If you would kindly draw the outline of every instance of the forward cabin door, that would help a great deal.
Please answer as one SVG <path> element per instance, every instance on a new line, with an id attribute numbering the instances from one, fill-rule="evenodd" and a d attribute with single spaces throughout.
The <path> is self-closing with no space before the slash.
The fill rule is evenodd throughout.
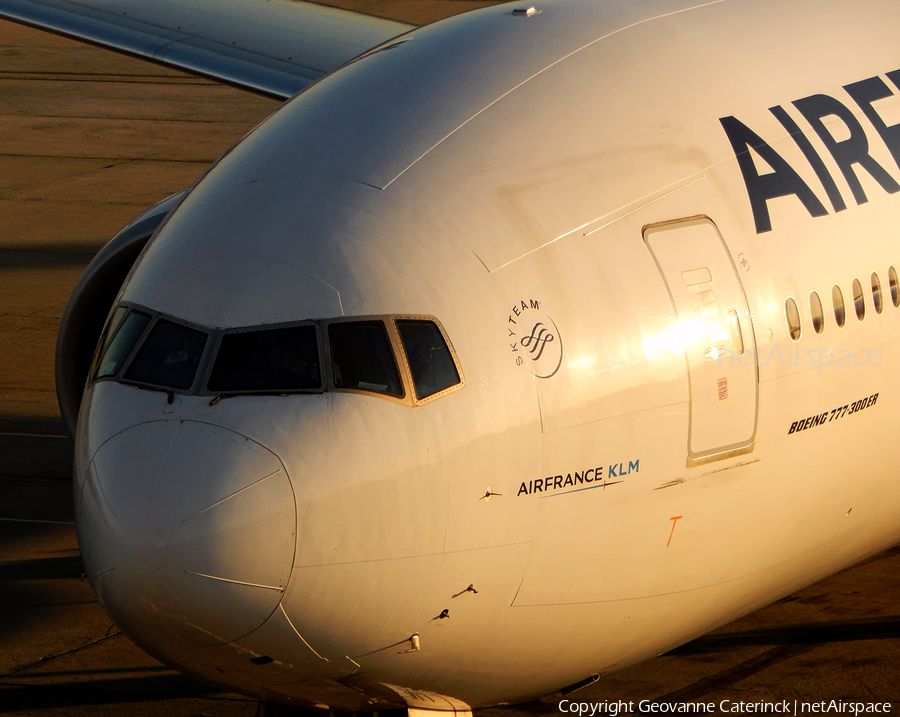
<path id="1" fill-rule="evenodd" d="M 644 239 L 655 260 L 667 288 L 677 315 L 677 323 L 671 329 L 672 341 L 683 347 L 688 371 L 690 414 L 688 437 L 688 463 L 712 460 L 751 450 L 756 428 L 758 395 L 755 339 L 747 302 L 737 271 L 715 224 L 705 216 L 648 226 L 644 231 Z"/>

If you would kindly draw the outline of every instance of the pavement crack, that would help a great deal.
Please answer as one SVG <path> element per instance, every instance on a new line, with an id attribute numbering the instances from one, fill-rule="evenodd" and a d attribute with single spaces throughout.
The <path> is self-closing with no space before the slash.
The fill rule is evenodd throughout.
<path id="1" fill-rule="evenodd" d="M 103 636 L 85 644 L 56 654 L 42 657 L 35 661 L 18 667 L 0 676 L 0 681 L 15 675 L 47 664 L 62 657 L 81 651 L 98 644 L 115 638 L 122 634 L 118 629 L 116 632 Z"/>

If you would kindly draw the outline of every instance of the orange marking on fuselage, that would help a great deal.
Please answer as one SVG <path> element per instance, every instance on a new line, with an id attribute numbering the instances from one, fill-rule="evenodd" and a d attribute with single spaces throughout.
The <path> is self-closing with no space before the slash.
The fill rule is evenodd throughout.
<path id="1" fill-rule="evenodd" d="M 684 516 L 676 516 L 669 519 L 673 522 L 669 538 L 667 542 L 667 549 L 671 543 L 677 521 L 681 519 Z"/>

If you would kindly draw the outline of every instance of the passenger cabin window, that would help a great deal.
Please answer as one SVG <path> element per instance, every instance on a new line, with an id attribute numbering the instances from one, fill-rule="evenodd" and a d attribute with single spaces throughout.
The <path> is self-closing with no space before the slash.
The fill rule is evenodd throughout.
<path id="1" fill-rule="evenodd" d="M 334 386 L 338 388 L 355 389 L 400 397 L 405 395 L 389 339 L 382 321 L 370 321 L 333 323 L 328 326 L 328 331 Z"/>
<path id="2" fill-rule="evenodd" d="M 900 307 L 900 285 L 898 285 L 898 276 L 895 269 L 892 265 L 889 269 L 889 283 L 892 302 L 895 308 Z"/>
<path id="3" fill-rule="evenodd" d="M 417 399 L 422 400 L 460 383 L 460 378 L 451 352 L 439 328 L 434 322 L 426 320 L 397 320 L 396 324 L 399 332 L 411 373 Z"/>
<path id="4" fill-rule="evenodd" d="M 801 330 L 799 310 L 795 300 L 792 298 L 788 298 L 785 303 L 785 310 L 790 336 L 793 341 L 798 341 L 801 335 Z"/>
<path id="5" fill-rule="evenodd" d="M 838 285 L 834 285 L 832 291 L 832 297 L 835 319 L 838 327 L 844 327 L 846 320 L 846 313 L 842 293 Z"/>
<path id="6" fill-rule="evenodd" d="M 114 314 L 107 329 L 107 333 L 103 340 L 100 352 L 100 358 L 94 378 L 102 378 L 116 375 L 138 341 L 151 319 L 149 315 L 136 311 L 132 311 L 125 317 L 128 308 L 119 307 Z"/>
<path id="7" fill-rule="evenodd" d="M 802 328 L 797 302 L 789 296 L 785 301 L 785 314 L 790 336 L 793 341 L 798 341 L 801 337 Z M 824 314 L 822 302 L 816 290 L 809 293 L 809 308 L 813 329 L 818 336 L 824 332 Z M 885 300 L 881 280 L 877 272 L 871 272 L 869 284 L 871 288 L 873 308 L 877 316 L 884 312 Z M 846 311 L 842 291 L 838 285 L 833 285 L 831 293 L 835 320 L 838 327 L 843 328 L 846 322 Z M 862 322 L 865 318 L 866 309 L 864 288 L 860 280 L 855 278 L 852 282 L 852 293 L 854 308 L 858 320 Z M 900 308 L 900 279 L 894 266 L 888 266 L 888 278 L 891 301 L 895 308 Z"/>
<path id="8" fill-rule="evenodd" d="M 814 330 L 816 334 L 822 334 L 824 327 L 824 318 L 822 302 L 817 292 L 812 291 L 809 298 L 810 311 Z"/>
<path id="9" fill-rule="evenodd" d="M 322 389 L 322 384 L 319 360 L 317 330 L 312 324 L 285 328 L 242 332 L 226 334 L 221 341 L 207 387 L 211 391 L 220 393 L 243 392 L 284 392 Z"/>
<path id="10" fill-rule="evenodd" d="M 871 288 L 872 290 L 874 307 L 877 314 L 881 314 L 883 310 L 883 303 L 881 285 L 878 275 L 874 271 L 871 275 Z"/>
<path id="11" fill-rule="evenodd" d="M 167 388 L 184 390 L 191 387 L 207 340 L 205 333 L 165 320 L 158 320 L 123 377 L 127 380 Z"/>
<path id="12" fill-rule="evenodd" d="M 865 306 L 862 285 L 858 279 L 854 279 L 852 286 L 854 304 L 857 317 L 861 322 L 865 317 Z"/>

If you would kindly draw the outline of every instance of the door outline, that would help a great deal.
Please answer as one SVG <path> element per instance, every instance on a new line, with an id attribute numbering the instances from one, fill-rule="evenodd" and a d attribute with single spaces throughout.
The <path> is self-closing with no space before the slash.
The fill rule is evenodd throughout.
<path id="1" fill-rule="evenodd" d="M 642 238 L 656 265 L 664 284 L 676 317 L 681 318 L 681 312 L 669 281 L 676 277 L 667 274 L 650 242 L 650 234 L 661 229 L 674 229 L 681 225 L 706 224 L 715 232 L 739 293 L 738 310 L 744 313 L 748 331 L 742 330 L 738 322 L 738 336 L 743 344 L 751 343 L 750 349 L 752 366 L 753 388 L 752 428 L 748 437 L 707 450 L 692 451 L 691 444 L 694 432 L 695 393 L 690 359 L 687 345 L 684 354 L 687 370 L 689 404 L 687 441 L 686 446 L 688 467 L 700 465 L 751 452 L 754 448 L 759 416 L 759 374 L 757 362 L 757 338 L 745 289 L 730 251 L 716 223 L 707 215 L 700 214 L 687 217 L 648 224 L 642 228 Z M 726 314 L 733 313 L 726 308 Z"/>

